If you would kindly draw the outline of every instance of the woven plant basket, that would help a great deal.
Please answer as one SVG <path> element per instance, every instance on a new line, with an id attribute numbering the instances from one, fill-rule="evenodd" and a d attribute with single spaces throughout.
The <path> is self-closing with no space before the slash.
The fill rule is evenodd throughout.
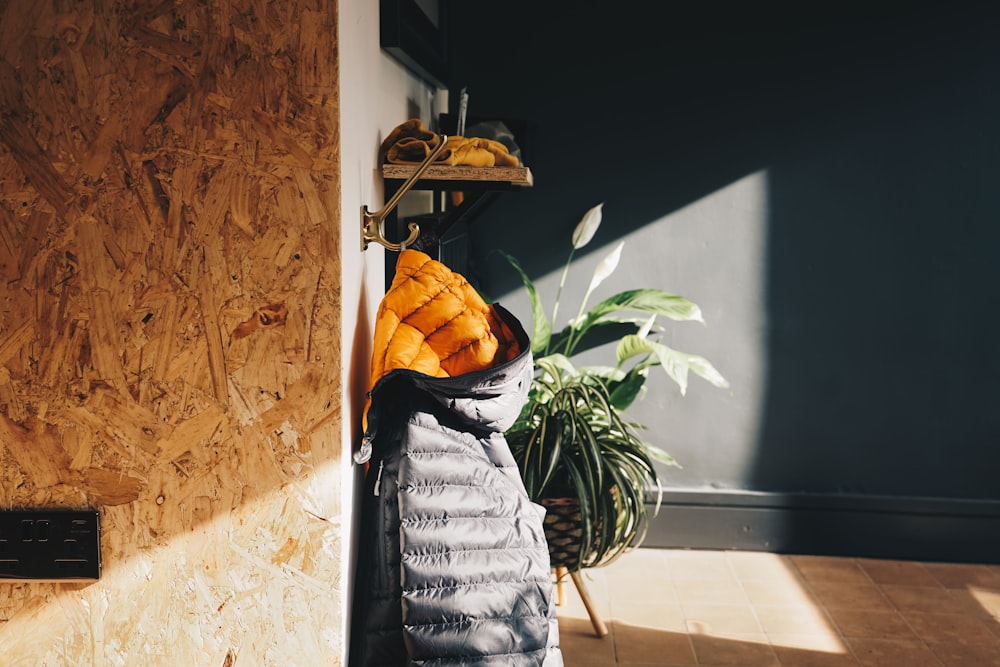
<path id="1" fill-rule="evenodd" d="M 547 540 L 551 567 L 565 567 L 572 572 L 581 568 L 580 558 L 582 533 L 582 520 L 578 498 L 542 498 L 540 504 L 547 509 L 544 521 L 544 532 Z"/>

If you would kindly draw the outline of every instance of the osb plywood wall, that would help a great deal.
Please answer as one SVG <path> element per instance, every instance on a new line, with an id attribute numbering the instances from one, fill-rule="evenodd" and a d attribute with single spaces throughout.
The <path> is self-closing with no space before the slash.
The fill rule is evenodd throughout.
<path id="1" fill-rule="evenodd" d="M 0 509 L 36 507 L 98 508 L 102 514 L 104 575 L 98 583 L 0 583 L 0 661 L 5 667 L 51 665 L 339 665 L 341 648 L 340 511 L 339 195 L 336 0 L 0 0 Z"/>

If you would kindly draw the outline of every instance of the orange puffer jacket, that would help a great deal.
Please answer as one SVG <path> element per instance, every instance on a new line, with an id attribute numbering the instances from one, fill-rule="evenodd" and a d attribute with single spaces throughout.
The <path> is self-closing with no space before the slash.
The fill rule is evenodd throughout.
<path id="1" fill-rule="evenodd" d="M 408 369 L 435 377 L 450 377 L 486 369 L 515 358 L 521 351 L 515 336 L 493 307 L 485 302 L 463 276 L 453 272 L 445 265 L 416 250 L 406 249 L 399 256 L 393 283 L 381 303 L 377 314 L 369 391 L 385 374 L 397 369 Z"/>

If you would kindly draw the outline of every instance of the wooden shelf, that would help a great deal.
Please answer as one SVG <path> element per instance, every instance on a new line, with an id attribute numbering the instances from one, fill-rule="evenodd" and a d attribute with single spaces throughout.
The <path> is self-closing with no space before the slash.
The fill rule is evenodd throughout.
<path id="1" fill-rule="evenodd" d="M 421 190 L 435 193 L 434 211 L 409 219 L 420 223 L 420 234 L 408 247 L 425 252 L 435 259 L 446 262 L 454 269 L 464 273 L 467 260 L 467 239 L 461 242 L 466 244 L 464 250 L 456 239 L 466 236 L 464 231 L 454 234 L 453 229 L 458 222 L 467 226 L 473 222 L 491 202 L 503 192 L 520 191 L 533 186 L 533 175 L 528 167 L 482 167 L 429 163 L 417 180 L 409 186 L 409 190 Z M 401 187 L 422 165 L 385 163 L 381 170 L 388 191 Z M 386 234 L 392 244 L 399 243 L 398 239 L 406 238 L 409 232 L 393 210 L 385 219 Z M 386 283 L 387 288 L 392 284 L 395 262 L 386 261 Z M 437 196 L 449 192 L 460 192 L 462 196 L 459 201 Z M 447 246 L 448 259 L 443 254 Z"/>
<path id="2" fill-rule="evenodd" d="M 477 189 L 498 190 L 531 187 L 533 183 L 533 177 L 528 167 L 478 167 L 463 165 L 455 166 L 434 164 L 429 166 L 414 186 L 415 189 L 461 190 L 466 189 Z M 387 163 L 382 166 L 383 178 L 391 180 L 405 180 L 414 173 L 418 165 L 408 165 Z"/>

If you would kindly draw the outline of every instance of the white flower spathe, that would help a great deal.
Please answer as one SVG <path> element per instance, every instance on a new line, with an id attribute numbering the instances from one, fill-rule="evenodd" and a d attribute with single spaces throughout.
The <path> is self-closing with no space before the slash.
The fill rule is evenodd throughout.
<path id="1" fill-rule="evenodd" d="M 573 248 L 578 249 L 582 248 L 590 242 L 601 224 L 603 202 L 587 211 L 574 230 L 572 237 Z"/>
<path id="2" fill-rule="evenodd" d="M 593 291 L 596 287 L 614 272 L 619 262 L 622 250 L 624 245 L 624 241 L 620 241 L 613 250 L 600 261 L 596 268 L 589 287 L 587 291 L 588 294 Z"/>
<path id="3" fill-rule="evenodd" d="M 656 319 L 656 314 L 652 314 L 645 323 L 637 333 L 636 335 L 641 339 L 645 339 L 647 337 L 655 323 Z"/>

